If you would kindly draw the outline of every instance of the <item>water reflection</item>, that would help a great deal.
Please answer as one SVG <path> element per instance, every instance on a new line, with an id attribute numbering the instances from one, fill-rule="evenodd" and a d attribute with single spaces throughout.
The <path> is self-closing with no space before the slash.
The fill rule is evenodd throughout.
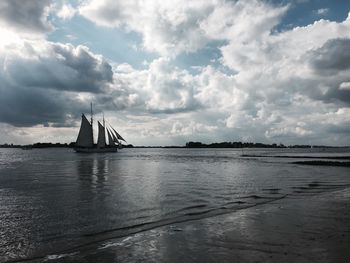
<path id="1" fill-rule="evenodd" d="M 14 258 L 34 254 L 48 254 L 58 250 L 77 247 L 90 242 L 98 242 L 166 224 L 206 217 L 220 212 L 230 212 L 278 197 L 282 193 L 295 197 L 301 194 L 314 194 L 315 190 L 324 191 L 330 184 L 335 185 L 349 184 L 348 168 L 330 167 L 303 167 L 290 164 L 240 158 L 235 150 L 145 149 L 126 149 L 116 154 L 77 154 L 67 149 L 43 150 L 33 151 L 30 156 L 26 151 L 14 152 L 8 158 L 6 166 L 0 166 L 0 193 L 1 207 L 0 221 L 4 229 L 0 230 L 0 255 L 12 253 Z M 171 248 L 172 241 L 167 237 L 159 241 L 162 248 L 162 258 L 169 259 L 176 251 Z M 197 237 L 190 237 L 200 241 L 207 239 L 208 230 L 204 227 L 195 233 Z M 242 223 L 241 227 L 254 227 L 251 225 Z M 276 193 L 270 189 L 279 189 Z M 311 182 L 324 182 L 316 184 Z M 22 247 L 17 247 L 20 242 Z M 16 162 L 20 159 L 20 165 Z"/>
<path id="2" fill-rule="evenodd" d="M 92 187 L 103 188 L 108 180 L 109 173 L 110 167 L 109 159 L 104 156 L 94 155 L 90 155 L 88 156 L 84 156 L 78 160 L 76 168 L 77 168 L 77 175 L 80 181 L 87 183 L 89 183 Z"/>

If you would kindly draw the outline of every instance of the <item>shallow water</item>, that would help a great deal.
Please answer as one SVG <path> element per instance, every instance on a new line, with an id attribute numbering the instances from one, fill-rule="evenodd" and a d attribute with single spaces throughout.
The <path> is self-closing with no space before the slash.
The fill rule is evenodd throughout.
<path id="1" fill-rule="evenodd" d="M 295 198 L 346 187 L 350 185 L 349 167 L 305 166 L 293 164 L 294 158 L 281 158 L 285 156 L 295 156 L 299 162 L 304 156 L 319 157 L 349 156 L 349 149 L 181 149 L 124 149 L 116 153 L 92 154 L 78 154 L 69 149 L 36 149 L 25 151 L 18 149 L 0 149 L 0 261 L 34 258 L 53 258 L 55 254 L 74 253 L 90 244 L 98 244 L 117 237 L 123 237 L 159 226 L 227 213 L 268 202 L 281 198 Z M 242 157 L 243 153 L 252 157 Z"/>

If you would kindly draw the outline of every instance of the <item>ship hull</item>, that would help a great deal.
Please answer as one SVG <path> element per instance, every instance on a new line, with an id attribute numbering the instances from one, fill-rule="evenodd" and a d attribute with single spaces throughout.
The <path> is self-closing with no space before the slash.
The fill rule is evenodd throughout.
<path id="1" fill-rule="evenodd" d="M 112 152 L 116 152 L 119 150 L 115 147 L 111 147 L 99 148 L 96 147 L 92 148 L 82 148 L 78 147 L 73 149 L 79 153 L 105 153 Z"/>

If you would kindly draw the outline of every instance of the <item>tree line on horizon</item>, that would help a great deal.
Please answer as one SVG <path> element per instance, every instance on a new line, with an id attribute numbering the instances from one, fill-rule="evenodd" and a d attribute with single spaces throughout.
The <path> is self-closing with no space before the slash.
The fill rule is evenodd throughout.
<path id="1" fill-rule="evenodd" d="M 215 143 L 205 144 L 201 142 L 197 142 L 189 141 L 191 142 L 187 142 L 185 147 L 188 148 L 303 148 L 320 147 L 324 147 L 326 146 L 321 146 L 301 145 L 296 145 L 286 146 L 282 143 L 278 144 L 275 143 L 271 144 L 258 143 L 248 142 L 225 142 Z"/>
<path id="2" fill-rule="evenodd" d="M 185 144 L 185 146 L 133 146 L 132 144 L 124 145 L 123 144 L 123 148 L 316 148 L 333 147 L 333 146 L 297 145 L 292 145 L 286 146 L 282 143 L 278 144 L 274 143 L 270 144 L 261 143 L 245 142 L 218 142 L 207 144 L 200 142 L 196 142 L 190 141 Z M 21 148 L 25 147 L 36 148 L 41 148 L 62 147 L 72 148 L 75 146 L 75 142 L 67 143 L 52 143 L 48 142 L 46 143 L 42 143 L 38 142 L 33 144 L 25 145 L 10 144 L 6 143 L 0 145 L 0 148 Z"/>

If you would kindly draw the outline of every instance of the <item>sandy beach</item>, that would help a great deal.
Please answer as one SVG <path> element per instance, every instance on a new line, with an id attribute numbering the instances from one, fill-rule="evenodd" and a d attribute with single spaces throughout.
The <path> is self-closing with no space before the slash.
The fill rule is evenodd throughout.
<path id="1" fill-rule="evenodd" d="M 279 200 L 226 214 L 193 221 L 164 226 L 119 239 L 110 240 L 98 245 L 83 248 L 79 251 L 70 251 L 64 254 L 50 256 L 40 260 L 62 262 L 201 262 L 350 262 L 350 188 L 313 195 L 307 193 L 287 196 Z"/>

